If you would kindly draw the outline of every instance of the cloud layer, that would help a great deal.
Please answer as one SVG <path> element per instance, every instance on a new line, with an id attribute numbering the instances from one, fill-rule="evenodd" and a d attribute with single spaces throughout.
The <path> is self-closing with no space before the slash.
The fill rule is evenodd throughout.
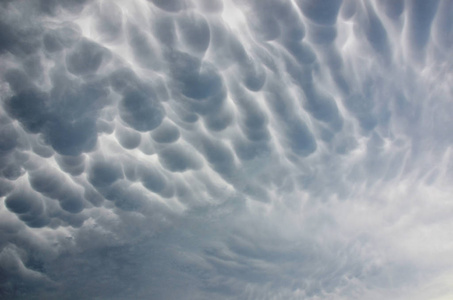
<path id="1" fill-rule="evenodd" d="M 131 1 L 71 0 L 3 1 L 0 8 L 0 297 L 6 299 L 446 299 L 453 295 L 451 287 L 453 244 L 449 235 L 452 229 L 453 131 L 453 57 L 450 50 L 453 45 L 452 1 L 259 0 L 143 0 Z"/>

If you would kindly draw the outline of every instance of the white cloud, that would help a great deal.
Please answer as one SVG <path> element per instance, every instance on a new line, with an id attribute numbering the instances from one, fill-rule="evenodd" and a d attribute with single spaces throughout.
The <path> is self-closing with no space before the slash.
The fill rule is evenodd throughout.
<path id="1" fill-rule="evenodd" d="M 80 299 L 84 298 L 125 299 L 445 299 L 450 297 L 453 245 L 448 239 L 452 228 L 452 132 L 452 74 L 450 1 L 317 1 L 243 0 L 37 1 L 5 1 L 0 6 L 0 197 L 0 296 L 6 299 Z"/>

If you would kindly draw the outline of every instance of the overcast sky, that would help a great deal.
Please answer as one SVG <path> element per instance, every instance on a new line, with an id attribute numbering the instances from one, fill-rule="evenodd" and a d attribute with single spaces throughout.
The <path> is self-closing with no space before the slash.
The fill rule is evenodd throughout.
<path id="1" fill-rule="evenodd" d="M 453 0 L 444 0 L 104 0 L 2 0 L 0 6 L 0 299 L 143 299 L 166 300 L 281 299 L 442 300 L 453 299 Z"/>

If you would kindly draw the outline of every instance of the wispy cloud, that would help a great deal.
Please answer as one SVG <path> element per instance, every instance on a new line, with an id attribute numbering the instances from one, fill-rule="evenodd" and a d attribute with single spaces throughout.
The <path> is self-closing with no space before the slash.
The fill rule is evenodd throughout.
<path id="1" fill-rule="evenodd" d="M 453 295 L 451 287 L 453 244 L 449 235 L 453 228 L 452 179 L 453 107 L 452 2 L 448 0 L 431 1 L 279 0 L 161 0 L 113 1 L 91 0 L 38 1 L 20 0 L 0 3 L 0 275 L 0 297 L 7 299 L 411 299 L 446 299 Z"/>

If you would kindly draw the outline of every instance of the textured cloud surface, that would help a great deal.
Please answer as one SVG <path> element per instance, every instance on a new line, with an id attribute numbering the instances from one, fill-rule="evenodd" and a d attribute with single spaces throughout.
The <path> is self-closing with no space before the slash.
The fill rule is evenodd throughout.
<path id="1" fill-rule="evenodd" d="M 0 2 L 0 299 L 450 299 L 453 295 L 453 201 L 453 1 L 345 0 L 108 0 L 21 0 Z"/>

